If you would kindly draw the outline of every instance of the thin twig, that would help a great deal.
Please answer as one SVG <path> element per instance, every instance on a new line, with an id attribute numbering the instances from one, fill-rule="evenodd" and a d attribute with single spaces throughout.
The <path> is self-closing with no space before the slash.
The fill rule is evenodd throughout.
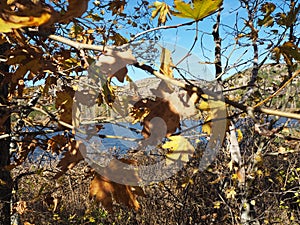
<path id="1" fill-rule="evenodd" d="M 260 106 L 264 104 L 264 103 L 268 101 L 274 97 L 286 87 L 295 77 L 299 75 L 300 71 L 300 69 L 294 72 L 294 73 L 289 80 L 288 80 L 275 92 L 271 95 L 267 97 L 267 98 L 260 102 L 256 104 L 253 108 L 259 107 Z"/>
<path id="2" fill-rule="evenodd" d="M 189 85 L 185 84 L 180 81 L 168 77 L 153 69 L 151 66 L 137 62 L 132 65 L 136 67 L 148 72 L 153 75 L 169 83 L 182 88 L 190 91 L 195 92 L 200 96 L 204 93 L 211 96 L 215 96 L 215 92 L 189 84 Z M 258 112 L 265 113 L 271 115 L 280 116 L 300 120 L 300 115 L 294 113 L 284 112 L 276 110 L 257 107 L 256 108 L 250 107 L 241 103 L 236 102 L 224 97 L 224 100 L 218 99 L 215 97 L 217 101 L 218 100 L 224 101 L 225 103 L 237 108 L 243 111 L 251 114 L 254 112 Z M 55 35 L 50 35 L 49 38 L 71 46 L 78 49 L 87 49 L 101 51 L 103 50 L 103 46 L 99 46 L 79 43 L 66 38 Z M 118 48 L 111 47 L 109 48 L 107 47 L 106 51 L 111 51 L 111 54 L 114 50 L 118 50 Z M 73 129 L 73 126 L 66 124 L 60 120 L 59 123 L 63 125 L 68 125 L 67 128 Z"/>

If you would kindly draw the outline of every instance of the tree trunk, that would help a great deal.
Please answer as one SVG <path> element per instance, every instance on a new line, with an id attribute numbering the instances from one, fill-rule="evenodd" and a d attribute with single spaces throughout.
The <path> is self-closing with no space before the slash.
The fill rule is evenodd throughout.
<path id="1" fill-rule="evenodd" d="M 10 203 L 12 191 L 12 180 L 11 175 L 9 171 L 4 168 L 10 164 L 9 150 L 10 146 L 10 138 L 5 139 L 0 139 L 0 225 L 10 225 Z M 9 71 L 8 65 L 0 61 L 0 105 L 6 105 L 8 100 L 7 101 L 8 95 L 8 84 L 5 84 L 3 81 L 5 73 Z M 2 119 L 5 118 L 8 112 L 2 106 L 2 110 L 0 107 L 0 135 L 5 134 L 10 134 L 10 116 L 8 116 L 6 120 L 1 122 Z M 11 46 L 7 43 L 5 43 L 0 45 L 0 56 L 4 55 L 4 52 Z M 0 57 L 1 60 L 3 57 Z"/>

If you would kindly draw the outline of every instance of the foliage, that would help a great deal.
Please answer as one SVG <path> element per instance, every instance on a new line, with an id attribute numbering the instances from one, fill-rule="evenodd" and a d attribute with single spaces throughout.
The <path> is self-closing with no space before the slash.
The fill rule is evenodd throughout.
<path id="1" fill-rule="evenodd" d="M 10 171 L 13 176 L 13 183 L 0 179 L 1 185 L 12 187 L 12 215 L 21 218 L 24 224 L 71 224 L 110 224 L 246 224 L 252 221 L 262 224 L 296 224 L 300 222 L 299 153 L 299 63 L 300 59 L 299 16 L 300 5 L 298 1 L 238 1 L 241 7 L 234 9 L 236 13 L 235 23 L 226 24 L 226 20 L 222 21 L 223 0 L 195 0 L 188 3 L 180 0 L 175 0 L 173 6 L 167 2 L 130 1 L 26 0 L 4 1 L 0 2 L 0 48 L 7 42 L 10 48 L 1 53 L 1 63 L 9 67 L 7 71 L 0 71 L 0 138 L 10 142 L 10 156 L 2 156 L 10 159 L 8 164 L 0 171 Z M 177 29 L 176 35 L 185 36 L 186 26 L 196 34 L 190 48 L 180 60 L 176 59 L 176 51 L 160 45 L 157 53 L 154 47 L 160 38 L 164 38 L 163 30 Z M 89 136 L 95 136 L 103 142 L 117 140 L 137 142 L 137 149 L 123 151 L 114 146 L 88 164 L 83 161 L 89 157 L 91 146 Z M 181 64 L 196 50 L 204 61 L 198 63 L 215 66 L 215 80 L 202 82 L 188 68 L 197 65 L 186 61 L 189 65 L 184 68 Z M 180 171 L 159 182 L 146 182 L 141 169 L 158 161 L 162 162 L 161 173 L 173 173 L 177 164 L 182 166 Z M 157 78 L 154 82 L 147 80 L 144 89 L 130 78 L 132 71 L 129 67 L 141 70 Z M 127 129 L 121 136 L 105 134 L 107 124 L 114 125 Z M 124 121 L 140 124 L 140 128 L 124 126 Z M 212 40 L 213 52 L 206 44 L 206 34 Z M 93 118 L 87 118 L 86 111 L 95 113 Z M 154 55 L 159 56 L 160 63 L 152 61 Z M 199 28 L 203 21 L 211 27 Z M 182 17 L 186 23 L 174 24 Z M 143 46 L 149 42 L 151 46 L 150 51 Z M 148 176 L 164 177 L 152 172 Z M 191 121 L 196 122 L 195 126 L 186 126 Z M 216 68 L 222 66 L 222 73 L 218 73 Z M 157 18 L 158 26 L 151 24 Z M 97 170 L 96 162 L 103 170 Z M 111 174 L 115 175 L 114 179 L 108 179 Z M 138 133 L 133 138 L 130 133 Z"/>

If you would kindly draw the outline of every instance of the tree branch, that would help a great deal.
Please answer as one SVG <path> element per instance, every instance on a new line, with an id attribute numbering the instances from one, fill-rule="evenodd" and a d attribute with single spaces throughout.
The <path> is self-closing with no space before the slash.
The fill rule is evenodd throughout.
<path id="1" fill-rule="evenodd" d="M 153 75 L 169 83 L 182 88 L 189 91 L 196 92 L 200 96 L 204 93 L 212 97 L 216 100 L 223 100 L 216 97 L 216 92 L 203 88 L 194 85 L 182 83 L 183 82 L 168 77 L 153 69 L 151 66 L 137 62 L 132 65 L 136 67 L 148 72 Z M 298 114 L 269 109 L 263 108 L 258 107 L 254 108 L 247 106 L 241 103 L 235 102 L 225 97 L 223 98 L 225 103 L 241 110 L 248 113 L 255 112 L 265 113 L 270 115 L 281 116 L 300 120 L 300 115 Z M 86 44 L 79 43 L 66 38 L 55 35 L 50 35 L 49 38 L 55 40 L 73 47 L 79 50 L 84 49 L 99 51 L 103 51 L 104 46 L 101 46 Z M 105 49 L 106 52 L 110 51 L 111 53 L 120 49 L 116 47 L 110 46 L 106 46 Z"/>

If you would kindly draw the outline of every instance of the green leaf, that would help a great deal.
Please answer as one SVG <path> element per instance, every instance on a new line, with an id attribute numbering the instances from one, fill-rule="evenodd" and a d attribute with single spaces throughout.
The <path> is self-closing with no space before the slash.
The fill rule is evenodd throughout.
<path id="1" fill-rule="evenodd" d="M 186 18 L 190 18 L 195 20 L 197 21 L 202 19 L 210 15 L 220 8 L 223 2 L 223 0 L 194 0 L 193 2 L 193 6 L 180 0 L 174 0 L 175 8 L 178 12 L 172 12 L 172 14 L 178 17 Z"/>

